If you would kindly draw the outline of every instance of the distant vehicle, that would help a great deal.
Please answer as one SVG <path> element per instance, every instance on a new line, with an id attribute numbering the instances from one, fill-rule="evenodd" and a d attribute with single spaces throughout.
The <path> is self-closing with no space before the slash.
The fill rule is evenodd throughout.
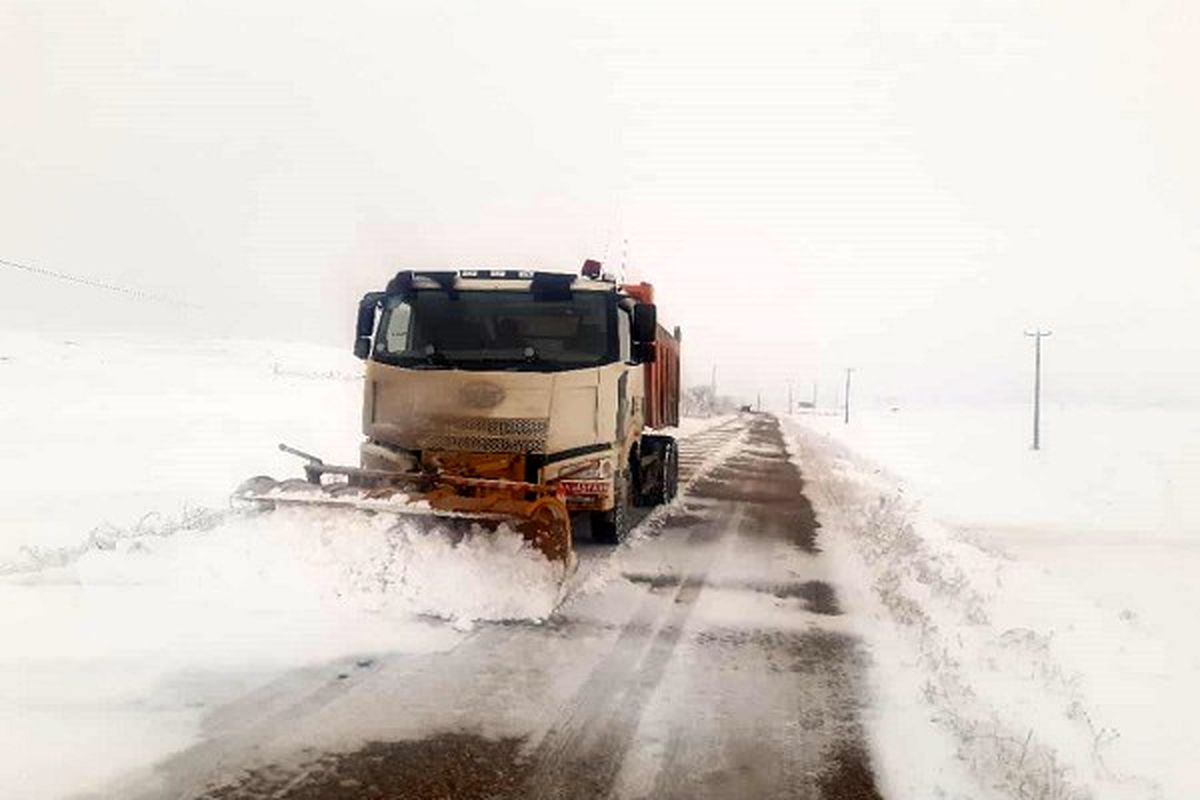
<path id="1" fill-rule="evenodd" d="M 673 335 L 659 325 L 651 284 L 620 284 L 589 260 L 580 275 L 506 270 L 466 270 L 455 272 L 399 272 L 383 291 L 366 294 L 360 304 L 354 353 L 366 363 L 362 442 L 359 466 L 337 466 L 281 444 L 281 448 L 307 459 L 304 478 L 278 482 L 264 476 L 245 482 L 234 497 L 270 506 L 283 503 L 343 506 L 378 512 L 456 517 L 497 524 L 508 520 L 551 560 L 572 561 L 572 515 L 589 513 L 593 537 L 608 544 L 623 541 L 631 525 L 630 506 L 669 503 L 677 491 L 678 457 L 675 439 L 646 430 L 678 425 L 680 393 L 680 348 L 678 328 Z"/>

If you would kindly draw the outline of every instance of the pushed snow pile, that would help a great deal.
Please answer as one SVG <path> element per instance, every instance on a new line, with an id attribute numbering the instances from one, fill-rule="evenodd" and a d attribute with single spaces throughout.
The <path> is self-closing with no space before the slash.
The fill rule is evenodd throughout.
<path id="1" fill-rule="evenodd" d="M 296 668 L 327 669 L 331 677 L 385 659 L 441 651 L 458 645 L 474 620 L 539 619 L 549 614 L 557 602 L 562 571 L 510 530 L 449 534 L 436 525 L 334 509 L 282 509 L 267 514 L 233 515 L 205 529 L 160 527 L 89 538 L 89 546 L 54 552 L 0 578 L 0 642 L 0 750 L 20 753 L 22 758 L 0 759 L 0 783 L 6 797 L 56 798 L 98 788 L 128 770 L 185 747 L 202 733 L 201 720 L 214 709 Z M 89 756 L 62 762 L 64 750 Z M 453 620 L 453 627 L 428 617 Z"/>
<path id="2" fill-rule="evenodd" d="M 367 613 L 427 615 L 466 624 L 476 620 L 539 620 L 549 615 L 557 602 L 563 567 L 549 562 L 511 529 L 456 531 L 426 520 L 400 520 L 385 514 L 374 516 L 334 509 L 280 509 L 272 513 L 233 517 L 229 522 L 205 533 L 120 540 L 113 549 L 88 551 L 70 569 L 85 586 L 135 585 L 169 594 L 175 599 L 257 610 L 313 614 L 349 610 Z"/>

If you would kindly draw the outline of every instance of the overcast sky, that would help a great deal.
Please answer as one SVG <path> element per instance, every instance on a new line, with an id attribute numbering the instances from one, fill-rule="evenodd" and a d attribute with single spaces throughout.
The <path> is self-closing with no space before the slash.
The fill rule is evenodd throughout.
<path id="1" fill-rule="evenodd" d="M 403 267 L 531 267 L 573 270 L 589 256 L 619 268 L 626 241 L 629 272 L 659 285 L 660 317 L 683 328 L 690 379 L 705 382 L 715 362 L 721 388 L 778 405 L 790 378 L 805 395 L 816 378 L 830 403 L 842 368 L 853 365 L 866 395 L 900 401 L 1025 397 L 1032 354 L 1021 329 L 1041 324 L 1055 331 L 1046 344 L 1048 390 L 1060 400 L 1200 401 L 1200 340 L 1194 311 L 1200 296 L 1200 7 L 1191 2 L 825 2 L 369 3 L 57 2 L 0 0 L 0 257 L 185 301 L 198 309 L 132 298 L 0 267 L 0 327 L 75 328 L 309 339 L 349 347 L 355 299 Z"/>

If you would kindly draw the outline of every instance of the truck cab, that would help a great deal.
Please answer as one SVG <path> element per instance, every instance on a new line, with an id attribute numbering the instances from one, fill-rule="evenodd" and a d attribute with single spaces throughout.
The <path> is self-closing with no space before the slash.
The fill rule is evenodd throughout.
<path id="1" fill-rule="evenodd" d="M 511 270 L 475 270 L 397 273 L 384 290 L 364 295 L 359 311 L 354 353 L 366 361 L 361 468 L 450 475 L 458 479 L 496 480 L 548 486 L 574 516 L 588 513 L 594 539 L 619 543 L 630 529 L 629 506 L 667 502 L 675 495 L 678 459 L 673 438 L 650 431 L 678 423 L 679 373 L 678 330 L 674 337 L 659 325 L 650 284 L 621 284 L 588 261 L 581 275 Z"/>

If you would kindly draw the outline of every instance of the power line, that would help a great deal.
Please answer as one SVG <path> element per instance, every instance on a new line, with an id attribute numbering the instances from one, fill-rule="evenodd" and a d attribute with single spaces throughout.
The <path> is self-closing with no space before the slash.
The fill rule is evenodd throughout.
<path id="1" fill-rule="evenodd" d="M 75 283 L 128 296 L 140 300 L 196 309 L 201 308 L 198 305 L 170 297 L 149 292 L 135 288 L 93 279 L 3 259 L 0 259 L 0 266 L 4 266 L 36 275 Z"/>

